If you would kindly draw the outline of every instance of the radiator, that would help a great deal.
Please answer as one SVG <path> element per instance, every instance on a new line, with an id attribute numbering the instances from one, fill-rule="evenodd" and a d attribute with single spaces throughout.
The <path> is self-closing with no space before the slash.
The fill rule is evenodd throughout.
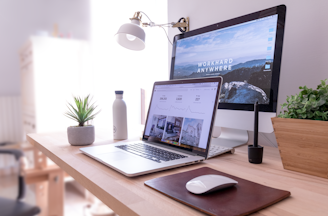
<path id="1" fill-rule="evenodd" d="M 0 96 L 0 143 L 5 142 L 22 142 L 23 140 L 23 127 L 22 120 L 21 101 L 21 97 L 19 96 Z"/>

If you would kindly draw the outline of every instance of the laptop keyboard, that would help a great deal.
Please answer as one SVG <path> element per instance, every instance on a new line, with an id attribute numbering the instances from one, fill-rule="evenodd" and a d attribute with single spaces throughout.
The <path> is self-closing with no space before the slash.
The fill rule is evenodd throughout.
<path id="1" fill-rule="evenodd" d="M 126 151 L 140 156 L 153 161 L 160 163 L 163 161 L 170 161 L 183 158 L 184 158 L 188 157 L 183 155 L 178 154 L 168 151 L 158 148 L 143 144 L 144 143 L 139 143 L 135 144 L 124 145 L 114 146 L 116 147 Z"/>

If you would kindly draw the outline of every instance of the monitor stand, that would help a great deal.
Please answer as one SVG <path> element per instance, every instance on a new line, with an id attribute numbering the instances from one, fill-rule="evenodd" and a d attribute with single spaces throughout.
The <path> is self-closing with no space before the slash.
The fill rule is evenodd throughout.
<path id="1" fill-rule="evenodd" d="M 247 144 L 248 140 L 248 135 L 247 130 L 242 130 L 229 128 L 221 127 L 221 134 L 219 137 L 215 138 L 213 137 L 211 141 L 211 144 L 218 145 L 220 146 L 234 148 L 242 145 Z"/>

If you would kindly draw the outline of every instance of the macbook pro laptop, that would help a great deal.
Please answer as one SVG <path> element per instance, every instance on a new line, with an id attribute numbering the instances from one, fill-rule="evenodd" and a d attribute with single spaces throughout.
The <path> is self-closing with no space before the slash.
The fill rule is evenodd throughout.
<path id="1" fill-rule="evenodd" d="M 219 100 L 219 96 L 222 83 L 222 77 L 212 77 L 199 79 L 177 80 L 163 81 L 154 83 L 153 90 L 143 136 L 141 141 L 125 142 L 124 141 L 113 144 L 80 148 L 83 153 L 119 172 L 129 177 L 131 177 L 176 167 L 183 166 L 200 162 L 207 158 L 210 146 L 211 135 Z"/>

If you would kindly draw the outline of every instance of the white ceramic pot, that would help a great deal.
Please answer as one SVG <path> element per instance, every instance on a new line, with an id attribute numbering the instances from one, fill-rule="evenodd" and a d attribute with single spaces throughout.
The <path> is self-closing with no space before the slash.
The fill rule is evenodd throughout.
<path id="1" fill-rule="evenodd" d="M 95 132 L 94 127 L 93 125 L 90 125 L 86 126 L 72 126 L 67 128 L 67 130 L 68 140 L 71 145 L 88 145 L 93 143 L 95 139 Z"/>

